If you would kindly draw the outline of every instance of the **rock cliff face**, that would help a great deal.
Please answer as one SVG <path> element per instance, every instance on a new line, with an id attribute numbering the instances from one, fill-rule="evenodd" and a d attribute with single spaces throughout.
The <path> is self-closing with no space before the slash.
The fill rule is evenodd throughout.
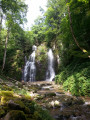
<path id="1" fill-rule="evenodd" d="M 45 43 L 42 44 L 37 47 L 35 60 L 36 64 L 36 81 L 41 81 L 46 80 L 46 72 L 48 68 L 48 54 L 47 53 L 49 49 Z M 53 49 L 53 45 L 51 48 L 52 48 L 54 56 L 54 69 L 57 74 L 59 64 L 57 60 L 57 51 Z"/>
<path id="2" fill-rule="evenodd" d="M 48 65 L 47 52 L 47 46 L 46 48 L 45 44 L 41 44 L 41 45 L 37 47 L 36 56 L 36 81 L 40 81 L 45 80 L 46 76 L 46 72 Z"/>
<path id="3" fill-rule="evenodd" d="M 33 51 L 29 57 L 29 59 L 26 63 L 24 67 L 24 71 L 23 73 L 24 75 L 23 80 L 27 82 L 28 81 L 33 81 L 31 82 L 36 81 L 43 81 L 47 79 L 48 80 L 52 81 L 54 79 L 55 75 L 55 71 L 57 71 L 54 69 L 58 69 L 57 67 L 57 63 L 56 65 L 57 61 L 55 51 L 56 50 L 53 50 L 47 47 L 48 46 L 44 43 L 40 45 L 38 46 L 37 46 L 36 50 Z M 36 79 L 31 79 L 34 78 Z"/>

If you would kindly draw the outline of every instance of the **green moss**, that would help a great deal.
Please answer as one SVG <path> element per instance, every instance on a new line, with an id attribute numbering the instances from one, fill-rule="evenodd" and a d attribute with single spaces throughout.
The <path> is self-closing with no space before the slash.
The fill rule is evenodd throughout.
<path id="1" fill-rule="evenodd" d="M 7 86 L 8 85 L 3 85 L 3 90 L 5 90 L 12 91 L 12 88 Z"/>
<path id="2" fill-rule="evenodd" d="M 17 90 L 15 90 L 16 93 L 20 95 L 26 95 L 27 94 L 27 90 L 23 89 L 19 90 L 17 87 Z"/>
<path id="3" fill-rule="evenodd" d="M 13 97 L 3 96 L 1 98 L 1 104 L 0 102 L 1 105 L 8 104 L 9 99 L 10 100 L 13 100 L 14 98 Z"/>
<path id="4" fill-rule="evenodd" d="M 13 91 L 1 91 L 0 94 L 2 96 L 13 97 L 13 93 L 14 95 Z"/>
<path id="5" fill-rule="evenodd" d="M 0 105 L 1 103 L 1 105 L 6 104 L 7 104 L 8 101 L 14 99 L 13 93 L 14 95 L 13 91 L 1 91 L 0 93 L 1 99 L 0 97 L 1 101 Z"/>
<path id="6" fill-rule="evenodd" d="M 29 95 L 25 95 L 25 97 L 23 98 L 30 100 L 31 100 L 31 96 Z"/>

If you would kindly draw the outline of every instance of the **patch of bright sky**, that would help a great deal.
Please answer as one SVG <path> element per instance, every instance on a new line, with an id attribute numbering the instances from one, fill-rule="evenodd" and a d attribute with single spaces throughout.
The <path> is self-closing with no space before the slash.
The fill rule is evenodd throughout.
<path id="1" fill-rule="evenodd" d="M 30 29 L 32 25 L 33 23 L 34 25 L 34 20 L 40 15 L 41 15 L 40 9 L 40 5 L 46 12 L 46 8 L 47 0 L 25 0 L 25 2 L 28 6 L 27 19 L 27 23 L 25 25 L 25 29 L 30 30 Z"/>

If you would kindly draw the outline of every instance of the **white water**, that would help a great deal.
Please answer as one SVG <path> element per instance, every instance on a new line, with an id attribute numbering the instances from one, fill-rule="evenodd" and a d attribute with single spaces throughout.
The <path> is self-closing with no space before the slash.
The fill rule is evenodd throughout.
<path id="1" fill-rule="evenodd" d="M 29 60 L 27 61 L 26 62 L 24 69 L 24 81 L 27 82 L 27 81 L 34 82 L 35 80 L 36 72 L 35 59 L 35 52 L 37 48 L 34 44 L 34 46 L 32 48 L 33 51 L 31 55 L 29 56 Z"/>
<path id="2" fill-rule="evenodd" d="M 52 81 L 55 77 L 54 64 L 54 56 L 52 50 L 53 49 L 49 49 L 48 54 L 47 52 L 48 58 L 48 68 L 46 74 L 46 81 Z"/>
<path id="3" fill-rule="evenodd" d="M 27 61 L 24 68 L 24 74 L 23 72 L 24 76 L 24 81 L 26 82 L 27 81 L 28 71 L 29 65 L 29 61 Z"/>

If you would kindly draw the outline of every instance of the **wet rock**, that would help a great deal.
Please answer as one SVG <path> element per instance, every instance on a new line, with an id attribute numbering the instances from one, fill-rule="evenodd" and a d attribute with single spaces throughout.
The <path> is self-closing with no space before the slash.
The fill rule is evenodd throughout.
<path id="1" fill-rule="evenodd" d="M 22 85 L 26 85 L 25 84 L 24 80 L 21 81 Z"/>
<path id="2" fill-rule="evenodd" d="M 43 85 L 42 90 L 49 90 L 54 87 L 51 86 L 44 86 Z"/>
<path id="3" fill-rule="evenodd" d="M 53 101 L 49 102 L 50 103 L 46 105 L 48 109 L 49 108 L 60 108 L 61 107 L 61 103 L 57 100 Z"/>
<path id="4" fill-rule="evenodd" d="M 14 84 L 18 85 L 20 83 L 18 81 Z"/>
<path id="5" fill-rule="evenodd" d="M 76 104 L 77 105 L 83 105 L 84 104 L 84 100 L 78 97 L 78 98 L 73 97 L 69 97 L 68 100 L 67 98 L 65 102 L 63 102 L 64 107 L 65 106 L 71 106 Z"/>
<path id="6" fill-rule="evenodd" d="M 14 86 L 15 85 L 11 82 L 6 82 L 6 85 L 10 87 Z"/>
<path id="7" fill-rule="evenodd" d="M 52 92 L 50 93 L 46 93 L 45 96 L 48 97 L 46 96 L 51 97 L 56 96 L 56 93 Z"/>
<path id="8" fill-rule="evenodd" d="M 56 92 L 57 97 L 58 96 L 62 96 L 61 95 L 66 93 L 63 92 Z"/>
<path id="9" fill-rule="evenodd" d="M 60 119 L 63 118 L 65 118 L 67 120 L 89 120 L 90 116 L 90 112 L 89 114 L 90 109 L 85 106 L 81 105 L 76 104 L 78 105 L 74 104 L 76 105 L 66 107 L 64 106 L 62 110 L 61 110 L 59 115 Z"/>
<path id="10" fill-rule="evenodd" d="M 55 108 L 56 107 L 60 107 L 60 102 L 56 100 L 54 103 Z"/>
<path id="11" fill-rule="evenodd" d="M 87 118 L 83 115 L 79 116 L 76 117 L 72 116 L 71 116 L 69 120 L 87 120 L 89 119 L 85 119 Z"/>
<path id="12" fill-rule="evenodd" d="M 64 118 L 69 119 L 72 114 L 73 114 L 71 110 L 65 109 L 61 111 L 59 115 L 59 118 L 62 118 L 60 119 Z"/>

